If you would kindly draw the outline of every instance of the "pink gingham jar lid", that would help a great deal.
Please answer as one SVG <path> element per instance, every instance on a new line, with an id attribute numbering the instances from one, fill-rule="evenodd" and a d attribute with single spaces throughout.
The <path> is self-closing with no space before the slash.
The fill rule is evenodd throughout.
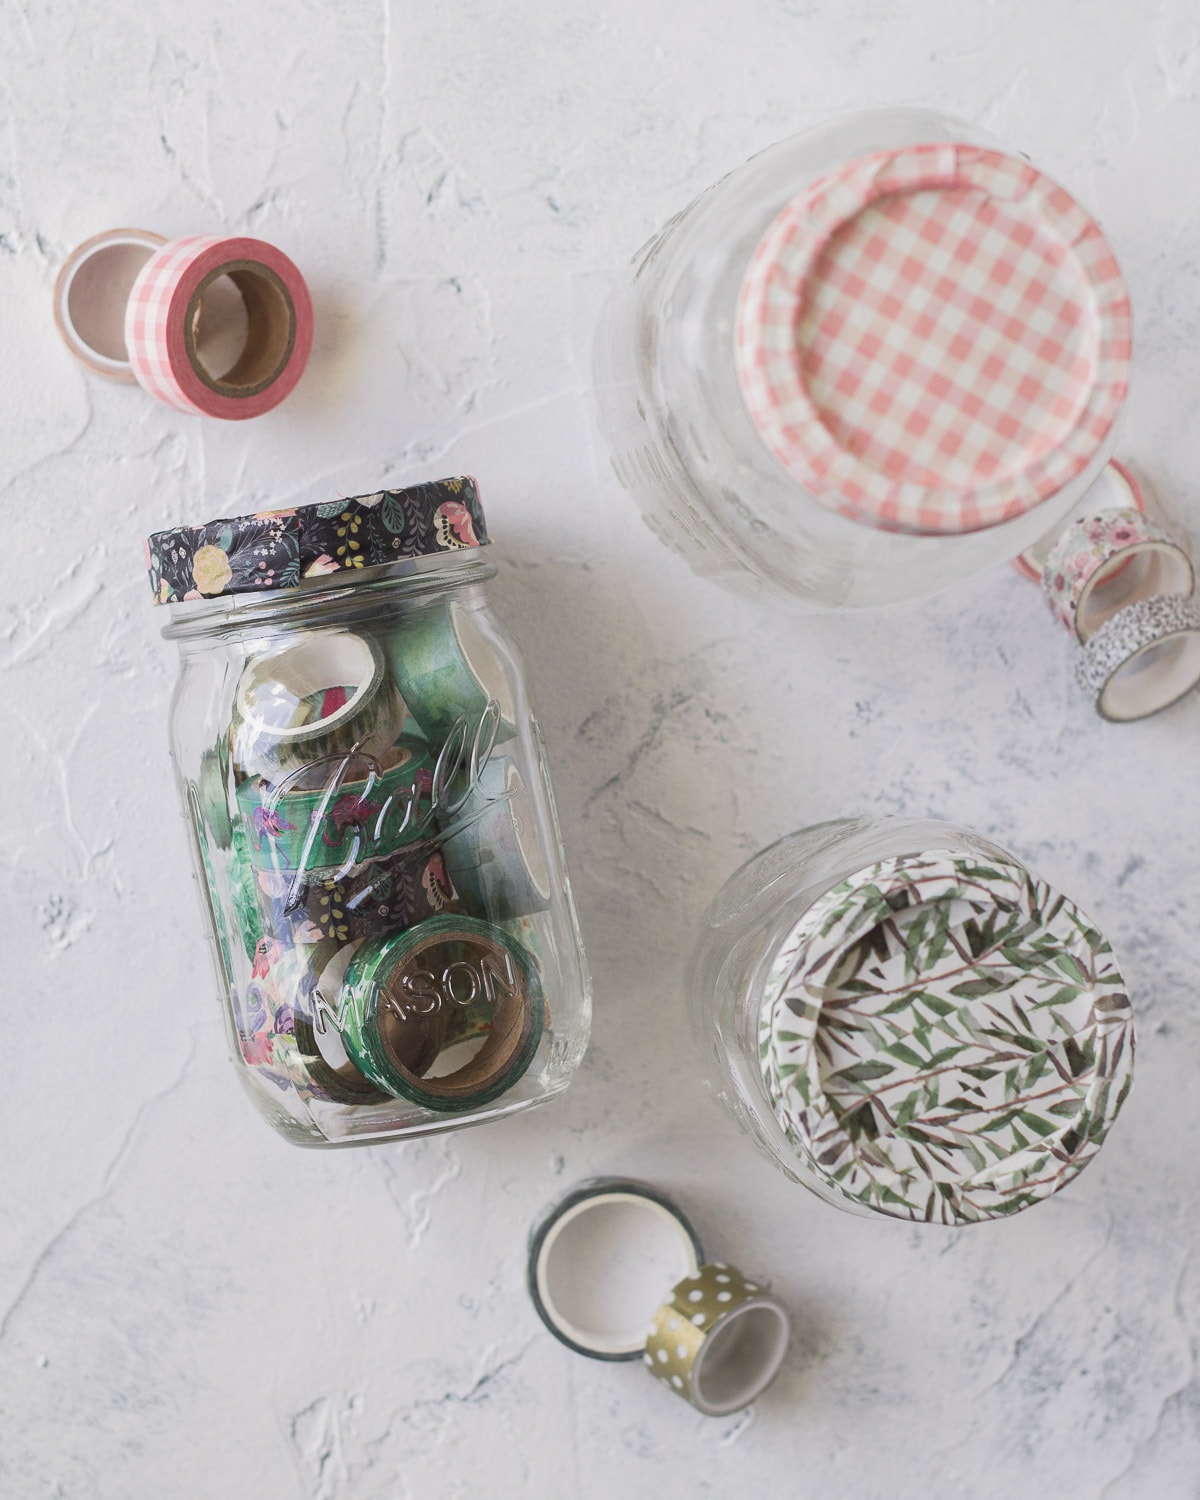
<path id="1" fill-rule="evenodd" d="M 961 143 L 903 147 L 852 160 L 809 186 L 777 215 L 755 249 L 740 289 L 736 330 L 736 367 L 747 410 L 766 447 L 791 477 L 824 506 L 876 528 L 926 534 L 968 533 L 1014 518 L 1056 494 L 1088 466 L 1110 433 L 1128 388 L 1131 353 L 1131 305 L 1115 258 L 1096 222 L 1068 193 L 1021 158 Z"/>

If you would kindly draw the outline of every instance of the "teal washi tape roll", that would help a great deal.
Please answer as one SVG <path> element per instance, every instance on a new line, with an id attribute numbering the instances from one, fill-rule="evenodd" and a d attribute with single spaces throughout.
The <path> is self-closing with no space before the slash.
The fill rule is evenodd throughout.
<path id="1" fill-rule="evenodd" d="M 510 1089 L 529 1068 L 544 1030 L 545 1004 L 537 965 L 519 942 L 494 925 L 468 917 L 442 916 L 390 937 L 362 942 L 339 990 L 337 1023 L 348 1057 L 362 1075 L 385 1092 L 440 1113 L 465 1112 L 484 1105 Z M 489 1006 L 492 1023 L 465 1060 L 447 1050 L 451 1071 L 442 1072 L 442 1040 L 453 1031 L 454 1016 L 481 1004 Z M 424 1053 L 429 1035 L 437 1037 L 436 1057 L 420 1071 L 409 1064 L 415 1053 Z"/>
<path id="2" fill-rule="evenodd" d="M 326 756 L 292 772 L 274 786 L 257 777 L 244 780 L 237 789 L 237 803 L 248 834 L 249 857 L 258 868 L 282 872 L 335 870 L 391 854 L 429 835 L 433 824 L 432 798 L 434 761 L 428 745 L 402 738 L 378 755 L 361 753 Z"/>
<path id="3" fill-rule="evenodd" d="M 443 854 L 446 868 L 466 907 L 478 916 L 497 921 L 509 921 L 550 907 L 551 884 L 538 836 L 538 831 L 525 784 L 513 759 L 496 756 L 483 767 L 478 780 L 444 831 Z"/>
<path id="4" fill-rule="evenodd" d="M 499 724 L 494 742 L 501 742 L 515 735 L 516 714 L 512 692 L 503 663 L 478 626 L 474 611 L 453 600 L 414 612 L 379 639 L 398 688 L 413 716 L 431 742 L 443 744 L 460 721 L 466 719 L 468 737 L 490 701 L 498 705 Z"/>
<path id="5" fill-rule="evenodd" d="M 372 637 L 339 628 L 299 631 L 277 646 L 250 659 L 243 670 L 235 692 L 233 744 L 235 766 L 243 776 L 259 775 L 274 785 L 294 770 L 327 757 L 355 751 L 378 755 L 403 734 L 408 713 L 387 671 L 381 650 Z"/>

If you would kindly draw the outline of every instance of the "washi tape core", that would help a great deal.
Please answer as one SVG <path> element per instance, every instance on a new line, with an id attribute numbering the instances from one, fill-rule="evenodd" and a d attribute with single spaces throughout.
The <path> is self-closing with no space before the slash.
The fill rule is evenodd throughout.
<path id="1" fill-rule="evenodd" d="M 790 1334 L 789 1320 L 781 1306 L 772 1300 L 742 1305 L 730 1312 L 725 1321 L 712 1330 L 695 1354 L 691 1372 L 693 1404 L 707 1415 L 726 1415 L 749 1404 L 772 1380 L 785 1354 Z"/>
<path id="2" fill-rule="evenodd" d="M 279 378 L 292 355 L 296 336 L 296 309 L 289 290 L 274 269 L 241 259 L 214 268 L 201 280 L 190 299 L 184 320 L 185 351 L 196 374 L 210 389 L 222 395 L 243 397 L 258 394 Z M 211 308 L 206 310 L 206 299 L 211 304 L 216 285 L 227 278 L 237 288 L 245 308 L 245 329 L 243 346 L 234 363 L 223 371 L 215 368 L 204 337 L 205 324 L 212 321 Z"/>
<path id="3" fill-rule="evenodd" d="M 530 1288 L 537 1311 L 552 1333 L 575 1351 L 599 1359 L 638 1359 L 645 1346 L 647 1328 L 674 1284 L 697 1271 L 701 1253 L 694 1229 L 679 1209 L 641 1184 L 623 1183 L 582 1188 L 562 1202 L 536 1230 L 531 1249 Z"/>

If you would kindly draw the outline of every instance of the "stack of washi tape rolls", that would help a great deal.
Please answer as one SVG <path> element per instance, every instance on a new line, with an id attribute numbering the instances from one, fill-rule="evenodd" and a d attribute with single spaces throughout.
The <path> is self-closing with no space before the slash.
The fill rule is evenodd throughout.
<path id="1" fill-rule="evenodd" d="M 1200 613 L 1194 600 L 1195 574 L 1187 546 L 1168 528 L 1147 513 L 1143 489 L 1127 468 L 1113 461 L 1089 498 L 1089 508 L 1039 553 L 1026 554 L 1017 565 L 1030 576 L 1038 577 L 1051 613 L 1079 643 L 1074 675 L 1100 716 L 1120 722 L 1144 718 L 1176 702 L 1200 681 Z"/>

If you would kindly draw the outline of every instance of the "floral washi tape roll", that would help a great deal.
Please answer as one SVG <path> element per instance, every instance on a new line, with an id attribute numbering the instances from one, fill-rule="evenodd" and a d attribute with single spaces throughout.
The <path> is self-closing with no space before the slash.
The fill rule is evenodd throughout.
<path id="1" fill-rule="evenodd" d="M 447 604 L 429 606 L 415 611 L 381 641 L 398 686 L 418 723 L 431 742 L 442 744 L 464 718 L 469 733 L 490 704 L 495 704 L 496 730 L 493 743 L 504 742 L 515 733 L 515 709 L 505 667 L 482 631 L 474 611 L 451 599 Z"/>
<path id="2" fill-rule="evenodd" d="M 1084 644 L 1102 624 L 1130 603 L 1160 595 L 1191 595 L 1195 581 L 1191 560 L 1181 544 L 1136 508 L 1096 512 L 1071 523 L 1051 549 L 1042 574 L 1042 590 L 1052 614 Z"/>
<path id="3" fill-rule="evenodd" d="M 192 236 L 164 243 L 148 259 L 132 284 L 125 312 L 125 342 L 133 375 L 148 393 L 180 411 L 234 420 L 256 417 L 270 411 L 292 392 L 306 367 L 313 340 L 313 312 L 308 289 L 297 267 L 283 252 L 261 240 L 246 237 Z M 213 368 L 206 361 L 202 342 L 207 298 L 231 283 L 240 296 L 245 318 L 244 338 L 228 368 Z"/>
<path id="4" fill-rule="evenodd" d="M 1125 607 L 1103 622 L 1082 648 L 1076 662 L 1076 679 L 1102 717 L 1122 723 L 1147 717 L 1176 702 L 1200 682 L 1200 612 L 1193 600 L 1172 594 L 1143 599 Z"/>
<path id="5" fill-rule="evenodd" d="M 155 604 L 165 604 L 294 589 L 303 580 L 486 546 L 489 540 L 475 480 L 464 475 L 400 489 L 164 530 L 151 535 L 146 544 L 146 562 Z"/>
<path id="6" fill-rule="evenodd" d="M 70 351 L 91 371 L 116 380 L 135 382 L 125 335 L 125 319 L 129 298 L 138 276 L 152 256 L 166 243 L 163 237 L 145 230 L 123 228 L 106 231 L 85 241 L 73 250 L 58 272 L 54 290 L 54 311 L 57 328 Z"/>
<path id="7" fill-rule="evenodd" d="M 775 1377 L 786 1351 L 791 1326 L 787 1311 L 777 1299 L 725 1263 L 705 1264 L 697 1232 L 681 1209 L 657 1189 L 625 1178 L 599 1178 L 580 1185 L 545 1213 L 530 1236 L 527 1285 L 536 1311 L 548 1330 L 571 1350 L 597 1360 L 642 1360 L 652 1374 L 706 1415 L 724 1415 L 748 1405 Z"/>
<path id="8" fill-rule="evenodd" d="M 235 768 L 243 775 L 260 775 L 275 786 L 297 769 L 344 755 L 380 756 L 402 734 L 408 713 L 394 688 L 378 646 L 371 636 L 339 628 L 299 631 L 283 644 L 248 660 L 236 687 L 233 738 Z"/>
<path id="9" fill-rule="evenodd" d="M 257 880 L 267 897 L 272 930 L 294 943 L 311 944 L 327 938 L 342 943 L 361 938 L 382 938 L 459 908 L 456 892 L 447 874 L 441 852 L 432 840 L 423 840 L 402 847 L 389 855 L 329 873 L 322 872 L 258 871 Z"/>
<path id="10" fill-rule="evenodd" d="M 977 859 L 936 851 L 881 860 L 844 880 L 813 902 L 779 950 L 764 989 L 759 1031 L 761 1069 L 775 1117 L 795 1152 L 797 1169 L 817 1190 L 898 1218 L 957 1224 L 1012 1214 L 1052 1194 L 1075 1177 L 1095 1155 L 1120 1108 L 1132 1079 L 1133 1027 L 1128 997 L 1110 945 L 1072 902 L 1018 866 L 982 856 Z"/>
<path id="11" fill-rule="evenodd" d="M 531 1064 L 543 1034 L 545 1010 L 540 977 L 533 958 L 503 929 L 469 917 L 441 916 L 385 938 L 361 944 L 341 986 L 337 1022 L 346 1052 L 359 1071 L 375 1085 L 391 1095 L 442 1113 L 467 1112 L 496 1098 L 514 1086 Z M 432 1073 L 433 1064 L 419 1072 L 408 1065 L 412 1047 L 407 1035 L 414 1026 L 422 1035 L 442 1017 L 477 1004 L 482 999 L 491 1007 L 492 1025 L 473 1054 L 448 1073 Z"/>
<path id="12" fill-rule="evenodd" d="M 1080 508 L 1086 512 L 1114 509 L 1133 510 L 1144 513 L 1147 509 L 1146 495 L 1141 483 L 1122 462 L 1114 459 L 1107 463 L 1096 480 L 1085 493 Z M 1067 516 L 1033 546 L 1027 549 L 1012 561 L 1013 568 L 1034 583 L 1040 586 L 1047 559 L 1072 518 Z"/>
<path id="13" fill-rule="evenodd" d="M 469 910 L 490 920 L 507 921 L 547 909 L 550 901 L 550 877 L 536 834 L 536 826 L 526 787 L 514 761 L 502 756 L 491 759 L 480 772 L 477 782 L 445 827 L 444 853 L 447 870 Z"/>
<path id="14" fill-rule="evenodd" d="M 237 802 L 248 831 L 252 859 L 259 868 L 288 872 L 341 869 L 379 858 L 430 835 L 433 822 L 432 800 L 434 761 L 428 745 L 401 738 L 377 755 L 358 750 L 342 754 L 335 752 L 305 764 L 273 784 L 254 776 L 237 786 Z"/>

